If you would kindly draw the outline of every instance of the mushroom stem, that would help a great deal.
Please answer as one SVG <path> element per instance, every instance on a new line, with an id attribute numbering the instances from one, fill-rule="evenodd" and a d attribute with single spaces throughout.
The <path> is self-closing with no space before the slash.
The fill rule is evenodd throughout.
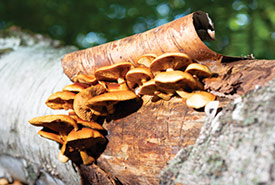
<path id="1" fill-rule="evenodd" d="M 58 160 L 62 162 L 62 163 L 66 163 L 69 159 L 68 157 L 63 154 L 62 154 L 61 150 L 58 155 Z"/>
<path id="2" fill-rule="evenodd" d="M 170 71 L 174 71 L 174 69 L 173 68 L 169 68 L 165 70 L 167 71 L 166 72 Z"/>
<path id="3" fill-rule="evenodd" d="M 94 161 L 95 163 L 95 161 L 94 157 L 90 156 L 84 151 L 80 151 L 80 155 L 84 165 L 92 164 Z"/>
<path id="4" fill-rule="evenodd" d="M 120 84 L 124 84 L 125 82 L 124 78 L 121 78 L 121 77 L 117 79 L 117 82 Z"/>
<path id="5" fill-rule="evenodd" d="M 166 94 L 159 91 L 156 91 L 153 93 L 162 99 L 166 101 L 169 101 L 171 98 L 173 94 L 170 93 Z"/>

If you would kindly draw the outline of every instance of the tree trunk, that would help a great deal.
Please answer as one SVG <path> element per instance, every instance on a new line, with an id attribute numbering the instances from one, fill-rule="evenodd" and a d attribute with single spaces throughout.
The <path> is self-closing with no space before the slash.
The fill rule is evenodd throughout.
<path id="1" fill-rule="evenodd" d="M 0 112 L 1 116 L 0 154 L 0 170 L 6 170 L 12 177 L 31 184 L 39 182 L 42 176 L 48 176 L 43 174 L 50 174 L 52 178 L 57 178 L 62 181 L 54 179 L 55 183 L 80 184 L 79 176 L 74 170 L 70 163 L 64 164 L 56 160 L 59 152 L 58 145 L 54 142 L 39 137 L 37 133 L 39 129 L 30 125 L 27 121 L 34 117 L 51 114 L 56 114 L 60 111 L 51 111 L 44 103 L 50 94 L 60 90 L 71 81 L 63 73 L 60 61 L 64 54 L 70 52 L 75 48 L 65 47 L 56 47 L 52 41 L 20 33 L 16 38 L 8 37 L 3 39 L 0 68 L 2 73 L 1 84 L 1 98 L 0 102 L 3 108 Z M 141 102 L 136 102 L 133 107 L 126 104 L 118 110 L 119 114 L 103 122 L 103 126 L 108 130 L 108 138 L 109 142 L 103 154 L 98 158 L 97 163 L 89 166 L 81 165 L 77 168 L 82 177 L 82 182 L 86 184 L 159 184 L 158 175 L 169 159 L 173 157 L 184 147 L 194 144 L 199 135 L 206 116 L 205 112 L 192 110 L 184 104 L 181 99 L 174 97 L 169 101 L 160 101 L 152 103 L 148 97 L 144 96 Z M 205 87 L 210 91 L 218 95 L 218 100 L 221 108 L 235 97 L 245 94 L 248 90 L 253 89 L 256 84 L 262 85 L 274 77 L 275 71 L 275 61 L 251 60 L 228 63 L 206 63 L 212 70 L 218 74 L 216 78 L 205 80 Z M 24 173 L 16 174 L 7 171 L 1 160 L 8 156 L 21 162 Z"/>
<path id="2" fill-rule="evenodd" d="M 59 162 L 57 158 L 59 151 L 57 143 L 42 138 L 37 135 L 39 128 L 31 126 L 28 122 L 31 118 L 41 115 L 52 114 L 56 114 L 56 112 L 49 109 L 44 103 L 50 94 L 61 89 L 62 87 L 70 82 L 63 72 L 60 61 L 65 53 L 73 51 L 72 47 L 58 47 L 52 40 L 45 38 L 40 35 L 34 35 L 32 36 L 13 30 L 5 38 L 1 38 L 0 45 L 1 49 L 0 64 L 1 75 L 0 84 L 1 84 L 0 101 L 1 108 L 0 115 L 0 177 L 7 177 L 20 180 L 24 183 L 31 184 L 38 184 L 42 181 L 47 184 L 80 184 L 80 180 L 79 175 L 75 172 L 70 163 L 64 164 Z"/>

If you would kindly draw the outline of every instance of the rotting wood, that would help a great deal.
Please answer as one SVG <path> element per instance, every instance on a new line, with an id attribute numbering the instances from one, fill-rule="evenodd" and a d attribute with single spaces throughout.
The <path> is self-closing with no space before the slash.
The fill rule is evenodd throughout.
<path id="1" fill-rule="evenodd" d="M 201 41 L 196 32 L 193 22 L 193 13 L 182 18 L 152 30 L 120 40 L 108 43 L 95 47 L 71 53 L 65 56 L 62 61 L 63 68 L 66 75 L 70 78 L 80 73 L 89 74 L 93 74 L 94 70 L 100 67 L 124 61 L 134 63 L 141 55 L 149 53 L 159 55 L 166 52 L 184 52 L 197 61 L 207 66 L 215 73 L 216 77 L 204 80 L 205 85 L 205 89 L 217 95 L 222 107 L 235 97 L 242 95 L 256 86 L 254 85 L 263 85 L 268 81 L 274 77 L 274 61 L 260 60 L 243 60 L 235 61 L 241 58 L 223 56 L 211 50 Z M 143 96 L 142 106 L 134 111 L 109 122 L 104 122 L 104 126 L 109 132 L 108 136 L 109 142 L 106 149 L 97 161 L 97 165 L 106 173 L 123 184 L 158 184 L 158 174 L 165 165 L 167 161 L 175 155 L 180 148 L 193 144 L 198 136 L 205 117 L 205 113 L 195 111 L 187 107 L 181 100 L 174 97 L 169 102 L 161 101 L 154 103 L 150 102 L 147 97 Z M 121 112 L 129 109 L 125 108 Z M 83 165 L 81 169 L 86 169 Z M 81 175 L 84 179 L 86 175 Z M 128 47 L 134 47 L 134 50 Z"/>
<path id="2" fill-rule="evenodd" d="M 109 142 L 106 149 L 97 161 L 97 165 L 106 173 L 111 175 L 114 179 L 118 179 L 123 184 L 158 184 L 158 175 L 161 169 L 165 166 L 167 161 L 170 159 L 183 147 L 193 144 L 198 136 L 205 117 L 205 113 L 196 111 L 187 107 L 181 100 L 175 97 L 168 101 L 159 101 L 155 103 L 150 102 L 147 96 L 143 96 L 143 106 L 135 112 L 119 119 L 108 122 L 103 124 L 110 134 L 108 136 Z M 205 79 L 205 87 L 209 90 L 219 95 L 220 106 L 223 107 L 232 99 L 244 94 L 258 85 L 263 85 L 270 80 L 275 77 L 275 60 L 243 60 L 230 63 L 220 63 L 214 66 L 216 71 L 220 71 L 219 76 L 214 79 Z M 125 111 L 127 107 L 123 110 L 118 110 L 121 112 Z M 86 168 L 84 165 L 82 169 Z M 90 172 L 93 173 L 92 168 Z"/>

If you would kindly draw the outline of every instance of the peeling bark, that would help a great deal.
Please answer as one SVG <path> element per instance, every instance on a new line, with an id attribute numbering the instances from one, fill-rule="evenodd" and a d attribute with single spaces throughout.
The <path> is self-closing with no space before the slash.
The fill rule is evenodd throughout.
<path id="1" fill-rule="evenodd" d="M 40 129 L 29 125 L 28 120 L 34 117 L 50 114 L 56 114 L 61 112 L 49 110 L 44 103 L 50 94 L 60 90 L 71 82 L 63 73 L 60 61 L 64 54 L 72 51 L 74 49 L 53 46 L 51 41 L 36 40 L 29 36 L 15 38 L 17 44 L 14 48 L 5 44 L 2 48 L 11 48 L 3 51 L 0 57 L 0 70 L 2 74 L 1 82 L 0 103 L 3 107 L 0 112 L 0 125 L 0 156 L 5 155 L 23 158 L 36 172 L 31 174 L 27 172 L 25 177 L 19 180 L 32 184 L 36 182 L 42 171 L 58 178 L 67 184 L 80 184 L 79 174 L 83 177 L 82 181 L 86 184 L 159 184 L 158 176 L 168 160 L 175 156 L 182 148 L 193 145 L 198 137 L 206 116 L 204 112 L 195 111 L 189 108 L 179 98 L 174 97 L 169 101 L 160 101 L 152 103 L 149 97 L 144 96 L 141 102 L 132 102 L 131 106 L 123 103 L 114 116 L 102 121 L 103 126 L 108 130 L 108 138 L 109 142 L 106 149 L 94 165 L 88 166 L 78 166 L 79 175 L 74 171 L 70 163 L 64 164 L 57 160 L 59 149 L 56 143 L 39 137 L 36 132 Z M 274 77 L 274 61 L 259 60 L 239 61 L 231 63 L 205 63 L 219 75 L 215 78 L 205 80 L 205 87 L 219 96 L 220 106 L 224 107 L 230 100 L 245 93 L 254 88 L 256 84 L 262 85 Z"/>

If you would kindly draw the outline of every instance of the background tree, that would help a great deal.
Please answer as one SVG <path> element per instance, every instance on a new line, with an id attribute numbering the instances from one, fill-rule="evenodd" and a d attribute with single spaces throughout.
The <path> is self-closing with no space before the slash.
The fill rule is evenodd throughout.
<path id="1" fill-rule="evenodd" d="M 189 0 L 174 0 L 164 1 L 164 0 L 116 1 L 109 0 L 105 1 L 94 1 L 86 0 L 80 1 L 68 0 L 64 1 L 46 0 L 30 0 L 18 1 L 14 0 L 4 1 L 0 1 L 0 27 L 1 29 L 16 25 L 20 26 L 25 29 L 40 33 L 47 34 L 56 39 L 62 40 L 66 44 L 72 44 L 76 45 L 80 48 L 85 48 L 111 41 L 137 33 L 139 33 L 178 18 L 197 10 L 202 10 L 209 13 L 215 24 L 216 32 L 216 41 L 208 44 L 213 50 L 230 55 L 245 55 L 253 53 L 258 58 L 265 58 L 270 59 L 275 57 L 275 53 L 271 51 L 275 46 L 275 8 L 272 1 L 266 0 L 225 0 L 221 1 L 213 0 L 200 1 L 200 2 Z"/>

